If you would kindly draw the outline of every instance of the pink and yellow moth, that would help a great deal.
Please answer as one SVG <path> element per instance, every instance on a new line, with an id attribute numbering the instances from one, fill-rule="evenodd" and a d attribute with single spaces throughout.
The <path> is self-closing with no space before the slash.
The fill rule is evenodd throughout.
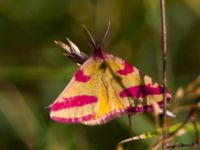
<path id="1" fill-rule="evenodd" d="M 151 77 L 147 75 L 143 74 L 135 67 L 130 64 L 126 61 L 120 58 L 110 54 L 102 50 L 101 44 L 97 44 L 92 41 L 94 47 L 94 51 L 92 55 L 82 64 L 69 83 L 51 106 L 50 111 L 50 117 L 54 120 L 59 122 L 70 123 L 80 123 L 88 125 L 98 125 L 103 124 L 117 117 L 127 114 L 131 115 L 140 112 L 144 112 L 153 111 L 153 105 L 158 104 L 161 108 L 163 104 L 163 87 L 157 83 L 153 82 Z M 171 100 L 171 94 L 167 90 L 167 101 Z"/>

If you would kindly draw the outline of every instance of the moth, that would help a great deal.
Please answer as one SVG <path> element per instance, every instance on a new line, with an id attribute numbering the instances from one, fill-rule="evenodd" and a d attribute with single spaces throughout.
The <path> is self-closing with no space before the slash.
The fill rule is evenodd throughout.
<path id="1" fill-rule="evenodd" d="M 143 74 L 134 66 L 130 64 L 126 61 L 118 57 L 108 53 L 103 50 L 103 43 L 108 33 L 109 27 L 107 29 L 103 39 L 101 43 L 97 43 L 93 38 L 90 33 L 86 27 L 84 27 L 89 36 L 92 45 L 94 50 L 93 53 L 89 58 L 81 52 L 75 44 L 68 40 L 69 46 L 62 43 L 56 43 L 59 44 L 68 51 L 67 54 L 75 61 L 81 66 L 76 72 L 68 84 L 63 91 L 53 103 L 50 107 L 50 117 L 54 120 L 59 122 L 70 123 L 80 123 L 88 125 L 100 125 L 106 123 L 114 118 L 119 117 L 123 115 L 130 115 L 141 112 L 149 112 L 153 111 L 153 105 L 156 104 L 162 108 L 163 104 L 163 93 L 164 89 L 163 86 L 153 81 L 151 77 L 145 74 Z M 167 90 L 166 95 L 167 102 L 171 99 L 171 94 Z"/>

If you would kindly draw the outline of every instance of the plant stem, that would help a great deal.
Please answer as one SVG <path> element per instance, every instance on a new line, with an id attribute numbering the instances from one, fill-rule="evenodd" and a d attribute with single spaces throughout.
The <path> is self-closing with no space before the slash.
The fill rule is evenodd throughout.
<path id="1" fill-rule="evenodd" d="M 163 138 L 167 137 L 166 122 L 166 118 L 167 102 L 166 95 L 167 79 L 167 67 L 166 69 L 167 65 L 167 39 L 166 22 L 166 15 L 165 4 L 165 0 L 160 0 L 161 15 L 161 19 L 162 35 L 162 53 L 163 69 L 163 85 L 164 89 L 163 96 L 164 103 L 163 112 Z M 166 145 L 165 141 L 164 143 L 163 141 L 162 148 L 163 149 L 165 149 Z"/>

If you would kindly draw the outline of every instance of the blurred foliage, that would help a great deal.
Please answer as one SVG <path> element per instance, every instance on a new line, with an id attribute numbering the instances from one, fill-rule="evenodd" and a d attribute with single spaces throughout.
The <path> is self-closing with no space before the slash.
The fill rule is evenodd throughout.
<path id="1" fill-rule="evenodd" d="M 48 107 L 63 89 L 70 79 L 77 68 L 76 64 L 72 62 L 62 55 L 62 50 L 53 43 L 53 40 L 63 40 L 67 36 L 78 45 L 81 50 L 88 54 L 92 53 L 81 27 L 82 24 L 86 24 L 98 40 L 100 39 L 109 19 L 111 20 L 111 32 L 106 44 L 106 51 L 112 53 L 125 59 L 161 83 L 162 83 L 161 40 L 159 6 L 159 1 L 151 0 L 132 0 L 128 1 L 116 0 L 61 0 L 57 1 L 51 0 L 0 0 L 0 121 L 0 147 L 2 150 L 17 149 L 38 149 L 53 150 L 57 149 L 62 150 L 90 150 L 115 149 L 116 145 L 119 141 L 130 137 L 128 130 L 128 120 L 126 116 L 115 120 L 105 125 L 90 127 L 82 125 L 69 125 L 53 122 L 49 117 L 49 111 Z M 168 55 L 168 87 L 174 96 L 179 87 L 184 87 L 196 78 L 200 73 L 200 4 L 199 0 L 185 0 L 179 1 L 167 0 L 167 7 L 168 37 L 169 50 Z M 155 130 L 154 121 L 151 114 L 140 114 L 133 117 L 133 134 L 135 135 Z M 130 149 L 146 149 L 155 140 L 141 140 L 124 145 Z M 176 142 L 194 142 L 193 134 L 187 134 L 178 138 Z M 198 94 L 194 97 L 184 96 L 181 101 L 185 104 L 192 104 Z M 182 121 L 185 116 L 184 111 L 173 121 L 174 123 Z M 172 102 L 172 107 L 177 104 L 173 104 L 177 102 Z M 123 149 L 121 146 L 117 149 Z"/>

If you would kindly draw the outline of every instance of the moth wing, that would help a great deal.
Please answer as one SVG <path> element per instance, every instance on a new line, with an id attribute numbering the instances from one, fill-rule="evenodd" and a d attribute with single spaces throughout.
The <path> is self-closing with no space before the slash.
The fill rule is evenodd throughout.
<path id="1" fill-rule="evenodd" d="M 141 73 L 138 69 L 122 59 L 121 59 L 113 55 L 103 52 L 105 64 L 101 65 L 103 68 L 98 70 L 98 77 L 100 78 L 99 82 L 98 93 L 98 102 L 96 106 L 94 118 L 85 122 L 88 124 L 101 124 L 105 123 L 114 118 L 121 116 L 125 114 L 133 114 L 138 112 L 151 111 L 153 110 L 153 104 L 157 104 L 162 107 L 163 99 L 163 87 L 152 81 L 152 78 L 146 75 Z M 170 100 L 171 96 L 169 92 L 167 92 L 167 99 Z"/>
<path id="2" fill-rule="evenodd" d="M 107 67 L 112 77 L 110 80 L 111 80 L 112 90 L 115 91 L 117 99 L 122 103 L 124 108 L 125 108 L 127 113 L 133 113 L 147 111 L 152 111 L 153 109 L 153 105 L 158 104 L 161 108 L 163 104 L 163 90 L 164 92 L 163 86 L 153 81 L 151 77 L 142 73 L 135 67 L 131 65 L 127 62 L 122 59 L 112 55 L 106 53 L 107 58 L 106 56 Z M 171 100 L 171 95 L 168 90 L 167 93 L 167 101 Z"/>
<path id="3" fill-rule="evenodd" d="M 98 88 L 100 77 L 99 79 L 98 72 L 98 63 L 99 62 L 95 61 L 91 56 L 78 70 L 73 77 L 69 83 L 51 106 L 50 115 L 50 117 L 54 120 L 61 122 L 70 123 L 79 123 L 88 124 L 84 122 L 86 122 L 93 119 L 95 115 L 95 111 L 98 100 Z"/>
<path id="4" fill-rule="evenodd" d="M 146 111 L 152 111 L 153 105 L 156 103 L 162 106 L 163 96 L 163 87 L 153 82 L 151 78 L 147 75 L 143 75 L 139 70 L 122 59 L 119 58 L 107 53 L 103 52 L 104 59 L 94 55 L 87 60 L 80 68 L 75 74 L 73 78 L 64 90 L 57 99 L 52 105 L 50 114 L 52 119 L 62 122 L 71 123 L 81 123 L 91 125 L 95 125 L 105 123 L 114 118 L 127 114 Z M 171 96 L 169 92 L 167 92 L 167 99 L 170 100 Z"/>

